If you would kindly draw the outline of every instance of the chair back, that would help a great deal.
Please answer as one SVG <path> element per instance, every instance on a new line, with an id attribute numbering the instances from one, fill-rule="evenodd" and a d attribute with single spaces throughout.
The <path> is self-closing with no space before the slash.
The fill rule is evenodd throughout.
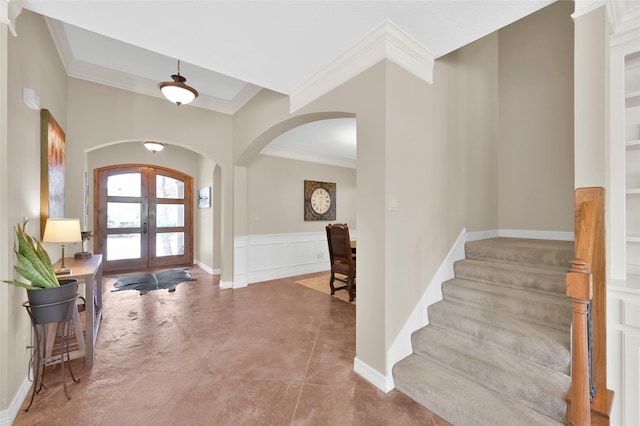
<path id="1" fill-rule="evenodd" d="M 348 226 L 345 224 L 329 224 L 326 229 L 331 265 L 340 264 L 355 268 L 355 262 L 353 258 Z"/>

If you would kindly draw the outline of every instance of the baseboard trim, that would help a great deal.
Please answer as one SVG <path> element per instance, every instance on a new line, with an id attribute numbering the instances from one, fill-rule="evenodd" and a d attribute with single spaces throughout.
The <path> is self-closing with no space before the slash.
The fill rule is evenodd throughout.
<path id="1" fill-rule="evenodd" d="M 233 288 L 233 281 L 222 281 L 222 279 L 219 283 L 219 287 L 222 289 L 229 289 Z"/>
<path id="2" fill-rule="evenodd" d="M 542 239 L 552 240 L 567 241 L 574 241 L 574 232 L 549 231 L 529 230 L 503 229 L 498 229 L 498 236 L 502 237 L 517 238 Z"/>
<path id="3" fill-rule="evenodd" d="M 16 418 L 18 413 L 28 394 L 32 384 L 28 377 L 25 377 L 18 391 L 12 400 L 10 406 L 6 409 L 0 411 L 0 426 L 11 426 Z"/>
<path id="4" fill-rule="evenodd" d="M 412 353 L 411 334 L 415 331 L 425 326 L 429 323 L 427 313 L 428 306 L 442 300 L 442 282 L 454 277 L 453 265 L 455 261 L 464 258 L 464 247 L 467 235 L 466 229 L 462 229 L 458 237 L 428 285 L 417 304 L 387 352 L 387 373 L 386 382 L 391 384 L 391 388 L 395 387 L 393 380 L 392 369 L 395 364 Z"/>
<path id="5" fill-rule="evenodd" d="M 484 239 L 500 237 L 515 238 L 540 239 L 568 241 L 574 240 L 574 232 L 550 231 L 531 230 L 511 229 L 492 229 L 494 230 L 476 231 L 466 233 L 466 241 L 474 241 Z"/>
<path id="6" fill-rule="evenodd" d="M 218 267 L 218 269 L 213 269 L 201 261 L 197 259 L 195 259 L 193 263 L 211 275 L 220 275 L 221 271 Z"/>
<path id="7" fill-rule="evenodd" d="M 392 378 L 390 376 L 386 376 L 356 357 L 354 359 L 354 372 L 355 372 L 382 391 L 386 393 L 392 390 L 394 387 Z"/>

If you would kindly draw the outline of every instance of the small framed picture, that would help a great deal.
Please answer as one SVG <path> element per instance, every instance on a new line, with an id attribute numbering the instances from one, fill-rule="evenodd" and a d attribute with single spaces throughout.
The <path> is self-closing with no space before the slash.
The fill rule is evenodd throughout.
<path id="1" fill-rule="evenodd" d="M 206 187 L 199 190 L 198 191 L 198 208 L 210 208 L 211 206 L 211 187 Z"/>

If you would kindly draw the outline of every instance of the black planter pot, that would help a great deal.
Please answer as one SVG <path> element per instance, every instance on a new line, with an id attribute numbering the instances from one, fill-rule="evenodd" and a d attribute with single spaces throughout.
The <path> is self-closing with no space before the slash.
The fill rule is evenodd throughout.
<path id="1" fill-rule="evenodd" d="M 60 287 L 35 290 L 27 290 L 30 314 L 35 324 L 57 323 L 66 319 L 71 315 L 75 306 L 75 301 L 77 296 L 78 280 L 74 279 L 59 279 Z"/>

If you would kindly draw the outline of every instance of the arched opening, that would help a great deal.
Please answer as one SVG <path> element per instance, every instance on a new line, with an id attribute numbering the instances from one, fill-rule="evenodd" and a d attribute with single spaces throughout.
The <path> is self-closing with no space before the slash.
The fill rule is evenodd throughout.
<path id="1" fill-rule="evenodd" d="M 192 200 L 190 206 L 192 211 L 191 238 L 193 242 L 192 261 L 209 273 L 219 274 L 221 266 L 220 259 L 221 253 L 220 222 L 221 218 L 220 201 L 220 166 L 204 155 L 187 148 L 179 146 L 170 141 L 161 141 L 167 145 L 163 151 L 153 154 L 144 148 L 141 141 L 116 141 L 85 152 L 85 161 L 84 222 L 85 229 L 95 231 L 94 198 L 94 187 L 93 170 L 125 164 L 141 164 L 170 169 L 192 177 L 192 190 L 195 195 L 200 190 L 209 190 L 213 196 L 209 208 L 198 208 L 196 195 Z M 93 240 L 93 250 L 98 251 L 97 240 Z"/>

